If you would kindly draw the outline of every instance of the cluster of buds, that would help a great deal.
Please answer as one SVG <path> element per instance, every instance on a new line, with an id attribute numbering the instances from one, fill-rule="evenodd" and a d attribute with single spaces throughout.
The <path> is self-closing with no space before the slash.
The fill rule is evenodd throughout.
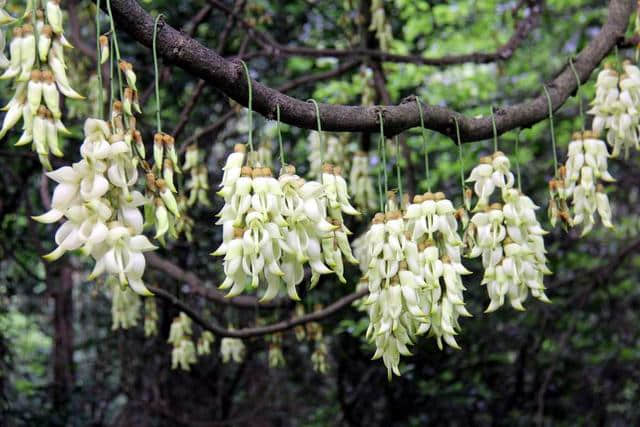
<path id="1" fill-rule="evenodd" d="M 393 41 L 393 37 L 390 23 L 388 21 L 384 7 L 384 0 L 373 0 L 370 7 L 371 13 L 371 22 L 369 27 L 369 31 L 374 31 L 379 44 L 380 50 L 384 51 L 388 51 Z"/>
<path id="2" fill-rule="evenodd" d="M 590 131 L 574 133 L 568 149 L 568 158 L 566 164 L 558 170 L 562 181 L 556 183 L 558 195 L 562 194 L 565 200 L 571 198 L 573 213 L 568 222 L 570 226 L 583 225 L 582 236 L 590 232 L 595 223 L 594 215 L 597 210 L 604 226 L 609 228 L 613 227 L 611 220 L 611 208 L 603 186 L 598 180 L 605 182 L 614 182 L 615 180 L 608 171 L 607 163 L 608 151 L 604 141 L 600 140 L 594 132 Z"/>
<path id="3" fill-rule="evenodd" d="M 203 331 L 197 342 L 197 354 L 201 356 L 202 355 L 209 355 L 211 352 L 211 345 L 215 340 L 214 335 L 209 331 Z"/>
<path id="4" fill-rule="evenodd" d="M 309 322 L 306 326 L 306 333 L 308 340 L 314 343 L 314 350 L 311 356 L 312 367 L 315 372 L 322 374 L 326 374 L 329 366 L 328 361 L 328 348 L 325 342 L 325 339 L 323 335 L 323 329 L 320 323 L 314 322 Z M 319 306 L 315 306 L 315 311 L 322 308 Z"/>
<path id="5" fill-rule="evenodd" d="M 324 163 L 336 165 L 346 169 L 346 162 L 349 157 L 344 143 L 338 138 L 332 135 L 325 135 L 321 140 L 321 135 L 316 131 L 311 131 L 308 138 L 309 142 L 309 160 L 310 166 L 309 173 L 309 177 L 319 179 L 322 173 Z"/>
<path id="6" fill-rule="evenodd" d="M 154 298 L 146 298 L 144 305 L 144 332 L 146 337 L 152 336 L 158 334 L 158 315 L 156 303 Z"/>
<path id="7" fill-rule="evenodd" d="M 122 287 L 116 280 L 108 280 L 112 284 L 111 288 L 112 292 L 112 305 L 111 309 L 112 319 L 112 330 L 123 329 L 127 329 L 137 324 L 141 303 L 139 296 L 126 287 Z M 145 331 L 146 329 L 146 318 L 145 320 Z"/>
<path id="8" fill-rule="evenodd" d="M 212 255 L 224 255 L 224 269 L 226 277 L 220 288 L 229 290 L 228 297 L 235 296 L 243 292 L 247 284 L 256 289 L 262 276 L 268 285 L 261 300 L 267 301 L 273 299 L 281 289 L 285 289 L 291 299 L 299 300 L 296 287 L 304 278 L 303 264 L 308 262 L 312 272 L 311 285 L 315 285 L 322 274 L 336 273 L 341 282 L 346 282 L 343 273 L 343 256 L 350 262 L 357 263 L 352 255 L 347 236 L 350 232 L 344 224 L 342 213 L 353 214 L 358 213 L 349 203 L 346 182 L 331 165 L 325 165 L 321 183 L 313 181 L 306 181 L 295 174 L 295 168 L 289 164 L 283 167 L 279 179 L 274 178 L 269 168 L 245 166 L 246 150 L 245 145 L 237 144 L 223 167 L 224 173 L 219 194 L 224 198 L 225 204 L 219 214 L 218 224 L 223 226 L 223 243 Z"/>
<path id="9" fill-rule="evenodd" d="M 593 107 L 587 112 L 594 115 L 592 126 L 593 132 L 598 135 L 605 131 L 608 144 L 612 147 L 611 157 L 618 157 L 623 149 L 627 158 L 631 148 L 640 149 L 639 131 L 640 115 L 638 108 L 640 104 L 640 69 L 628 61 L 624 61 L 621 75 L 608 64 L 599 74 L 596 83 L 596 97 L 591 103 Z"/>
<path id="10" fill-rule="evenodd" d="M 502 306 L 507 295 L 511 304 L 515 309 L 524 310 L 523 303 L 530 292 L 536 298 L 544 302 L 550 302 L 544 292 L 543 275 L 551 273 L 546 266 L 546 261 L 543 235 L 547 233 L 541 228 L 536 216 L 535 211 L 537 207 L 530 198 L 513 188 L 513 175 L 510 171 L 510 162 L 502 152 L 497 151 L 490 157 L 481 158 L 479 165 L 474 168 L 468 181 L 475 182 L 474 190 L 479 200 L 465 235 L 466 244 L 470 257 L 482 256 L 484 275 L 482 282 L 486 286 L 491 302 L 485 312 L 492 312 Z M 488 203 L 496 187 L 501 189 L 501 203 Z"/>
<path id="11" fill-rule="evenodd" d="M 154 135 L 153 152 L 153 167 L 149 167 L 146 174 L 147 188 L 148 195 L 153 201 L 151 205 L 152 209 L 147 217 L 148 222 L 155 225 L 156 233 L 154 237 L 163 241 L 167 232 L 173 238 L 178 238 L 177 223 L 181 217 L 181 212 L 175 195 L 177 191 L 174 180 L 174 173 L 181 173 L 178 162 L 178 156 L 176 151 L 174 137 L 165 133 L 159 132 Z"/>
<path id="12" fill-rule="evenodd" d="M 268 361 L 269 367 L 273 368 L 280 367 L 285 365 L 285 361 L 282 349 L 282 333 L 277 333 L 272 335 L 268 339 L 269 343 L 268 348 Z"/>
<path id="13" fill-rule="evenodd" d="M 143 234 L 143 216 L 138 207 L 148 203 L 143 194 L 130 188 L 137 182 L 137 169 L 133 161 L 131 139 L 122 134 L 114 125 L 114 133 L 107 122 L 97 119 L 87 119 L 84 126 L 85 139 L 79 150 L 83 159 L 70 166 L 65 166 L 46 174 L 58 184 L 53 193 L 50 211 L 33 219 L 45 223 L 53 223 L 65 217 L 66 221 L 60 226 L 54 237 L 58 247 L 43 257 L 50 261 L 56 260 L 66 252 L 79 249 L 96 259 L 96 264 L 89 278 L 94 278 L 105 272 L 117 276 L 121 285 L 129 285 L 137 294 L 150 295 L 142 280 L 145 267 L 144 252 L 156 249 Z"/>
<path id="14" fill-rule="evenodd" d="M 168 341 L 173 346 L 171 368 L 175 369 L 179 367 L 183 370 L 190 371 L 190 365 L 197 363 L 196 349 L 192 339 L 192 320 L 184 312 L 180 312 L 180 314 L 173 319 L 170 329 Z"/>
<path id="15" fill-rule="evenodd" d="M 361 246 L 357 252 L 366 273 L 363 279 L 368 286 L 370 294 L 365 303 L 369 313 L 370 323 L 366 336 L 377 345 L 374 358 L 382 358 L 389 375 L 401 375 L 398 368 L 400 355 L 411 355 L 408 346 L 413 344 L 418 336 L 427 332 L 436 339 L 440 349 L 443 341 L 458 349 L 455 337 L 460 327 L 458 321 L 459 315 L 470 316 L 464 305 L 461 275 L 470 273 L 461 263 L 460 251 L 462 240 L 459 235 L 455 209 L 442 193 L 427 193 L 414 197 L 413 202 L 406 207 L 406 212 L 396 209 L 393 203 L 386 214 L 380 213 L 376 214 Z"/>
<path id="16" fill-rule="evenodd" d="M 185 172 L 190 172 L 190 178 L 186 183 L 186 188 L 189 192 L 187 204 L 190 208 L 197 202 L 205 207 L 211 205 L 207 195 L 209 189 L 207 165 L 203 163 L 203 153 L 198 149 L 196 145 L 191 145 L 186 149 L 185 161 L 181 169 Z"/>
<path id="17" fill-rule="evenodd" d="M 9 61 L 0 61 L 0 65 L 4 65 L 6 69 L 0 79 L 13 79 L 15 89 L 14 96 L 2 110 L 6 112 L 0 132 L 0 139 L 22 119 L 23 123 L 23 132 L 16 145 L 32 144 L 32 148 L 38 155 L 40 161 L 45 168 L 50 170 L 49 152 L 58 157 L 63 155 L 60 145 L 59 134 L 68 135 L 68 131 L 61 121 L 60 94 L 72 99 L 84 99 L 71 87 L 66 71 L 64 49 L 72 47 L 63 35 L 62 14 L 58 0 L 47 0 L 46 5 L 46 13 L 40 9 L 36 10 L 35 26 L 30 22 L 13 29 L 13 37 L 9 46 L 10 56 Z"/>
<path id="18" fill-rule="evenodd" d="M 227 363 L 231 360 L 236 363 L 241 363 L 244 359 L 246 353 L 246 349 L 242 339 L 226 337 L 221 339 L 220 351 L 222 358 L 223 363 Z"/>
<path id="19" fill-rule="evenodd" d="M 559 220 L 562 226 L 565 231 L 574 226 L 569 206 L 569 199 L 570 195 L 565 186 L 566 176 L 566 168 L 564 165 L 560 165 L 557 176 L 549 181 L 549 204 L 547 212 L 552 227 L 555 227 Z"/>
<path id="20" fill-rule="evenodd" d="M 328 348 L 324 340 L 316 342 L 315 346 L 314 351 L 311 356 L 312 367 L 315 372 L 322 374 L 327 374 L 329 366 L 328 363 Z"/>
<path id="21" fill-rule="evenodd" d="M 354 155 L 349 177 L 349 192 L 353 197 L 354 203 L 361 211 L 374 211 L 377 206 L 377 197 L 372 177 L 369 173 L 370 160 L 369 156 L 366 152 L 360 151 Z"/>

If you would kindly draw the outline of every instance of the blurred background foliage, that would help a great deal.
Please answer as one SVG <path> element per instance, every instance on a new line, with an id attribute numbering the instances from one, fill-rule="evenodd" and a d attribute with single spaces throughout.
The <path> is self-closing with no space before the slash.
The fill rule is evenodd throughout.
<path id="1" fill-rule="evenodd" d="M 439 349 L 432 340 L 423 337 L 401 364 L 402 376 L 389 382 L 382 362 L 370 360 L 373 348 L 362 339 L 368 318 L 351 307 L 321 323 L 329 350 L 329 370 L 325 375 L 312 371 L 310 357 L 316 343 L 297 340 L 292 330 L 283 334 L 284 367 L 268 367 L 266 338 L 246 340 L 247 358 L 241 363 L 222 364 L 217 339 L 211 356 L 201 357 L 190 372 L 170 370 L 169 324 L 178 310 L 159 300 L 159 335 L 145 339 L 141 324 L 129 330 L 111 331 L 110 297 L 103 283 L 86 281 L 89 265 L 80 255 L 66 255 L 63 260 L 47 266 L 39 256 L 53 249 L 53 227 L 33 223 L 28 217 L 44 211 L 42 196 L 50 193 L 35 155 L 12 145 L 18 134 L 12 133 L 0 148 L 3 164 L 0 189 L 0 425 L 149 426 L 202 425 L 411 425 L 637 425 L 640 420 L 640 331 L 640 258 L 636 253 L 640 236 L 638 155 L 610 162 L 610 171 L 619 180 L 610 190 L 616 228 L 610 231 L 598 228 L 586 238 L 556 229 L 545 238 L 553 275 L 546 280 L 552 305 L 528 301 L 526 313 L 506 307 L 491 315 L 482 314 L 487 301 L 477 261 L 468 263 L 474 273 L 467 282 L 468 307 L 474 317 L 463 321 L 459 342 L 463 350 Z M 398 63 L 381 64 L 393 104 L 414 93 L 429 103 L 450 107 L 470 116 L 489 114 L 490 108 L 514 104 L 535 94 L 596 34 L 606 18 L 606 2 L 591 0 L 549 0 L 542 3 L 541 19 L 510 59 L 486 64 L 466 64 L 443 67 Z M 390 52 L 431 57 L 494 50 L 509 39 L 517 22 L 531 12 L 522 1 L 426 0 L 397 0 L 384 2 L 394 38 Z M 359 1 L 353 0 L 249 0 L 238 11 L 249 23 L 284 45 L 348 49 L 361 46 Z M 205 151 L 210 183 L 218 185 L 221 164 L 234 143 L 246 141 L 245 114 L 211 86 L 204 87 L 177 144 L 195 143 Z M 212 223 L 222 201 L 211 192 L 212 208 L 198 207 L 189 212 L 195 222 L 193 243 L 180 239 L 159 250 L 161 256 L 200 276 L 210 288 L 221 283 L 221 261 L 207 255 L 220 243 L 221 231 Z M 549 126 L 547 120 L 522 131 L 519 158 L 513 152 L 515 132 L 500 137 L 500 148 L 521 165 L 523 190 L 541 206 L 539 214 L 546 226 L 547 186 L 553 168 Z M 293 308 L 243 310 L 214 303 L 194 293 L 188 286 L 148 267 L 147 282 L 171 291 L 204 315 L 238 327 L 266 324 L 292 316 Z M 274 88 L 297 78 L 335 69 L 350 58 L 313 58 L 272 53 L 247 59 L 254 77 Z M 154 15 L 162 12 L 172 26 L 193 32 L 203 44 L 215 48 L 230 17 L 214 6 L 194 30 L 192 19 L 208 2 L 151 0 L 141 4 Z M 330 103 L 359 104 L 365 84 L 363 68 L 377 65 L 366 59 L 364 64 L 335 78 L 297 87 L 288 95 Z M 456 145 L 445 136 L 428 132 L 433 186 L 460 202 L 459 166 Z M 197 80 L 179 68 L 162 68 L 162 117 L 165 128 L 173 129 L 197 88 Z M 94 49 L 94 8 L 89 1 L 64 1 L 73 43 Z M 346 286 L 329 277 L 302 298 L 306 312 L 353 291 L 360 273 L 351 267 Z M 419 129 L 404 133 L 408 147 L 400 161 L 417 191 L 427 190 Z M 122 55 L 135 65 L 142 88 L 151 88 L 153 73 L 150 52 L 134 42 L 120 29 Z M 560 162 L 564 159 L 571 132 L 581 129 L 575 96 L 554 115 Z M 66 140 L 64 163 L 76 159 L 83 118 L 96 112 L 90 102 L 67 103 L 67 124 L 75 134 Z M 308 168 L 307 130 L 283 126 L 286 156 L 304 173 Z M 90 94 L 94 60 L 77 48 L 69 67 L 73 85 Z M 261 50 L 242 26 L 235 25 L 221 52 L 229 57 Z M 480 156 L 491 152 L 491 141 L 463 145 L 463 165 L 467 174 Z M 155 105 L 146 101 L 140 127 L 151 142 Z M 376 135 L 343 135 L 354 148 L 375 139 Z M 579 92 L 586 104 L 594 95 L 593 78 Z M 255 115 L 258 136 L 273 124 Z M 5 103 L 12 92 L 2 85 L 0 96 Z M 352 224 L 357 235 L 366 229 L 365 222 Z M 632 58 L 634 52 L 621 50 L 619 56 Z M 266 138 L 276 158 L 278 146 Z M 9 1 L 9 10 L 18 11 L 17 2 Z M 225 117 L 213 132 L 206 130 Z"/>

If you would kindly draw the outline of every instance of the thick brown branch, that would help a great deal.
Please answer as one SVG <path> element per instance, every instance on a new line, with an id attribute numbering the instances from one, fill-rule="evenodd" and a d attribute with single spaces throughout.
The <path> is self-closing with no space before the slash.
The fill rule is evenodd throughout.
<path id="1" fill-rule="evenodd" d="M 296 317 L 269 325 L 260 327 L 256 327 L 233 330 L 226 329 L 214 323 L 209 322 L 201 316 L 198 312 L 170 293 L 160 288 L 149 286 L 147 288 L 157 296 L 169 302 L 188 315 L 197 323 L 205 329 L 221 337 L 248 338 L 271 334 L 291 329 L 299 325 L 324 320 L 352 303 L 368 294 L 368 290 L 363 290 L 355 292 L 339 299 L 323 309 L 302 316 Z"/>
<path id="2" fill-rule="evenodd" d="M 158 51 L 165 61 L 174 63 L 192 74 L 205 80 L 242 105 L 248 105 L 248 86 L 241 63 L 228 61 L 209 48 L 162 22 L 158 31 Z M 392 135 L 413 127 L 418 127 L 419 121 L 418 109 L 413 99 L 396 106 L 363 107 L 321 104 L 320 109 L 322 127 L 328 131 L 356 131 L 375 132 L 378 127 L 378 112 L 382 112 L 388 134 Z M 582 81 L 587 81 L 593 71 L 612 48 L 624 35 L 630 15 L 634 9 L 634 2 L 626 0 L 611 0 L 608 9 L 608 19 L 597 36 L 583 49 L 574 61 L 576 71 Z M 313 129 L 317 127 L 314 106 L 310 103 L 287 96 L 258 82 L 252 81 L 254 110 L 269 118 L 275 117 L 276 104 L 281 106 L 281 121 L 302 128 Z M 425 127 L 453 137 L 455 133 L 453 118 L 458 118 L 462 139 L 466 142 L 491 138 L 492 132 L 491 117 L 470 118 L 448 108 L 424 105 Z M 112 8 L 118 25 L 145 46 L 152 46 L 153 18 L 134 0 L 111 0 Z M 534 99 L 501 109 L 497 109 L 496 126 L 500 134 L 519 127 L 527 127 L 547 118 L 547 99 L 541 94 Z M 577 89 L 576 80 L 570 68 L 566 66 L 548 85 L 554 111 L 558 109 Z"/>

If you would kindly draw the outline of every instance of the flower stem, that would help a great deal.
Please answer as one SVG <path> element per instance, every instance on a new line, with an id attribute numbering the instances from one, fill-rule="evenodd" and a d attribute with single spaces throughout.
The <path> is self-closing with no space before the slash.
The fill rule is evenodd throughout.
<path id="1" fill-rule="evenodd" d="M 154 67 L 155 79 L 155 89 L 156 111 L 157 132 L 162 132 L 161 115 L 161 110 L 159 88 L 159 76 L 157 54 L 157 28 L 159 19 L 164 16 L 161 12 L 156 18 L 154 22 L 152 45 Z"/>
<path id="2" fill-rule="evenodd" d="M 548 101 L 549 118 L 551 137 L 553 153 L 554 167 L 554 171 L 556 178 L 558 175 L 558 165 L 556 145 L 554 128 L 553 117 L 553 110 L 552 101 L 549 93 L 545 85 L 542 85 Z"/>

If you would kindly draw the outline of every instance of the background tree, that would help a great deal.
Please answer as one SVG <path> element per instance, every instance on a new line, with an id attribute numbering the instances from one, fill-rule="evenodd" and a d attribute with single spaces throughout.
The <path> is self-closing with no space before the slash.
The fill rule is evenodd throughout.
<path id="1" fill-rule="evenodd" d="M 610 190 L 615 230 L 598 227 L 584 239 L 555 227 L 545 239 L 552 272 L 546 281 L 550 306 L 528 299 L 526 313 L 506 308 L 489 316 L 482 313 L 487 304 L 480 262 L 469 263 L 467 306 L 474 317 L 465 321 L 458 341 L 463 350 L 438 350 L 434 340 L 423 338 L 412 348 L 414 356 L 402 358 L 402 375 L 388 382 L 383 364 L 369 360 L 375 349 L 363 339 L 369 319 L 350 304 L 367 292 L 354 289 L 362 272 L 349 266 L 344 286 L 333 276 L 324 276 L 313 292 L 300 285 L 301 306 L 282 298 L 261 305 L 252 294 L 226 300 L 216 288 L 224 279 L 220 259 L 208 256 L 223 238 L 211 221 L 223 202 L 210 191 L 211 206 L 198 204 L 187 212 L 193 223 L 191 243 L 184 236 L 147 256 L 146 282 L 156 294 L 158 335 L 145 337 L 141 315 L 137 327 L 111 332 L 111 292 L 102 280 L 86 280 L 91 267 L 85 258 L 71 253 L 54 263 L 43 262 L 40 256 L 54 249 L 53 228 L 29 220 L 50 206 L 50 187 L 35 154 L 13 146 L 20 132 L 11 132 L 0 152 L 4 165 L 0 190 L 0 409 L 8 425 L 286 425 L 559 424 L 635 424 L 640 417 L 637 407 L 640 349 L 638 323 L 638 177 L 633 168 L 638 156 L 610 161 L 610 170 L 618 182 Z M 111 0 L 122 57 L 135 65 L 143 112 L 138 125 L 151 152 L 155 113 L 152 54 L 153 17 L 162 12 L 157 35 L 162 122 L 183 154 L 191 144 L 201 149 L 212 189 L 222 180 L 221 166 L 235 143 L 246 141 L 247 82 L 240 59 L 251 69 L 256 138 L 276 159 L 279 150 L 271 127 L 280 105 L 285 154 L 304 176 L 309 169 L 309 129 L 316 129 L 316 112 L 309 98 L 317 99 L 323 129 L 347 141 L 345 158 L 357 150 L 375 150 L 381 112 L 387 136 L 399 135 L 405 191 L 416 194 L 432 186 L 461 203 L 454 117 L 460 124 L 465 177 L 481 156 L 492 152 L 490 106 L 494 106 L 501 149 L 520 164 L 524 192 L 546 209 L 553 159 L 544 84 L 549 87 L 559 154 L 563 159 L 572 133 L 581 127 L 576 95 L 586 102 L 594 98 L 593 76 L 608 54 L 611 60 L 634 59 L 635 36 L 626 27 L 634 18 L 632 1 L 553 1 L 397 1 L 383 3 L 390 34 L 377 34 L 370 1 L 233 1 L 182 2 Z M 69 64 L 71 84 L 90 101 L 66 101 L 64 109 L 71 135 L 65 142 L 65 158 L 54 161 L 54 168 L 76 160 L 85 116 L 96 114 L 96 46 L 93 2 L 64 1 L 66 36 L 76 47 Z M 171 345 L 167 343 L 173 319 L 182 311 L 192 317 L 194 337 L 208 328 L 217 336 L 210 355 L 200 356 L 189 372 L 171 369 Z M 247 353 L 240 363 L 223 363 L 219 348 L 225 335 L 242 337 Z M 419 113 L 414 95 L 422 99 L 432 167 L 427 183 L 423 160 Z M 282 348 L 285 367 L 269 367 L 273 348 Z M 366 231 L 367 220 L 350 223 L 356 237 Z M 517 159 L 513 145 L 517 128 L 522 128 Z M 568 63 L 573 56 L 581 90 Z M 24 7 L 10 4 L 6 8 L 17 16 Z M 545 228 L 551 229 L 541 209 L 538 214 Z M 8 85 L 2 92 L 6 102 L 12 94 Z M 103 12 L 100 27 L 109 28 Z M 399 186 L 391 174 L 390 188 Z M 150 306 L 139 312 L 150 317 Z"/>

